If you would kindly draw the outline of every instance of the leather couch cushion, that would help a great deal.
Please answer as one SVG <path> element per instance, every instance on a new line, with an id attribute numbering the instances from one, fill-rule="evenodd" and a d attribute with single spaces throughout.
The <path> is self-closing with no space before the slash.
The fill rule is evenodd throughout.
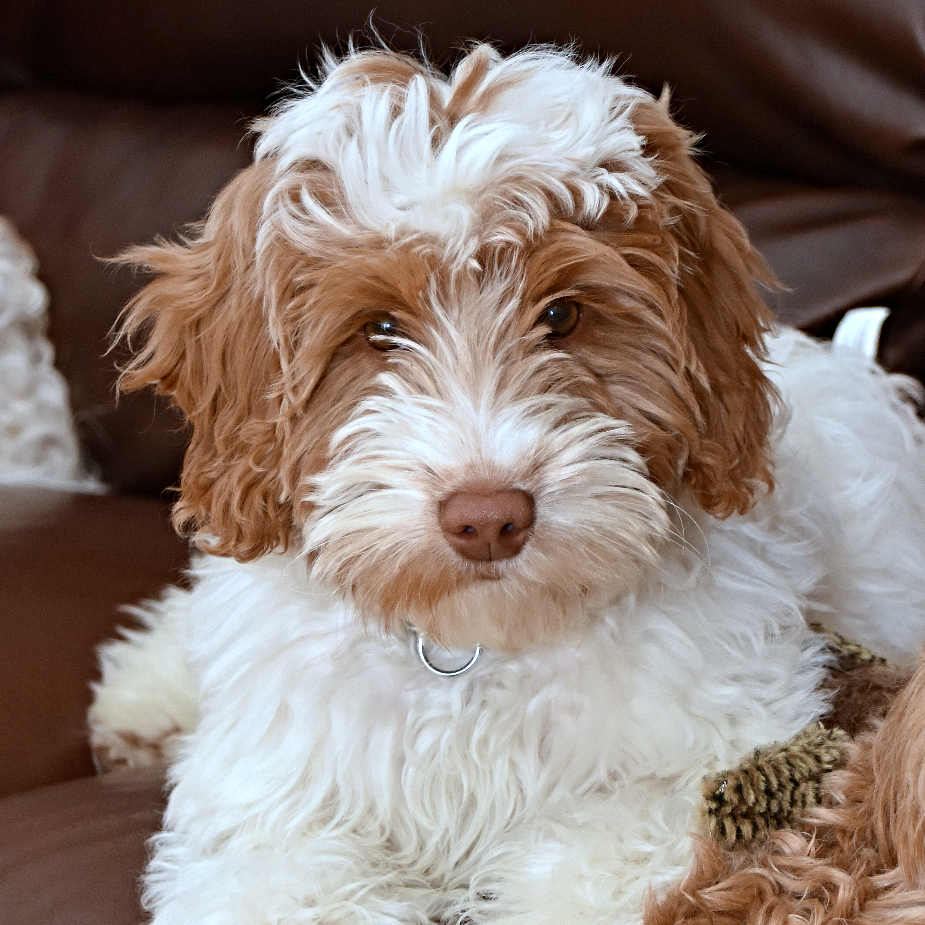
<path id="1" fill-rule="evenodd" d="M 0 795 L 93 773 L 84 719 L 90 700 L 89 680 L 96 675 L 95 647 L 127 620 L 117 608 L 157 593 L 166 582 L 176 579 L 188 555 L 187 545 L 176 537 L 167 520 L 165 505 L 154 499 L 118 495 L 94 496 L 37 488 L 4 487 L 0 489 L 0 560 L 3 564 L 0 591 L 0 740 L 4 744 L 0 764 Z"/>
<path id="2" fill-rule="evenodd" d="M 159 106 L 59 92 L 0 93 L 0 213 L 10 218 L 38 255 L 40 277 L 50 291 L 51 337 L 57 348 L 56 363 L 68 381 L 77 429 L 101 479 L 121 489 L 157 492 L 176 480 L 185 441 L 179 418 L 149 392 L 124 396 L 117 403 L 115 386 L 117 354 L 108 353 L 111 329 L 122 307 L 142 282 L 130 271 L 103 262 L 134 244 L 148 243 L 158 235 L 177 236 L 185 225 L 202 218 L 213 196 L 251 158 L 248 144 L 243 140 L 249 120 L 239 107 Z"/>
<path id="3" fill-rule="evenodd" d="M 925 192 L 925 95 L 922 91 L 925 55 L 921 0 L 835 0 L 823 4 L 794 0 L 610 0 L 458 2 L 439 0 L 343 0 L 335 4 L 210 0 L 190 4 L 187 0 L 125 0 L 117 5 L 78 0 L 29 0 L 9 6 L 0 30 L 0 53 L 6 61 L 7 79 L 25 83 L 50 81 L 110 92 L 144 94 L 153 99 L 249 99 L 262 105 L 282 81 L 296 77 L 296 61 L 310 64 L 321 41 L 342 46 L 352 34 L 368 32 L 369 17 L 390 44 L 411 50 L 423 43 L 438 61 L 447 61 L 464 40 L 491 38 L 506 48 L 534 42 L 576 42 L 588 52 L 617 56 L 621 68 L 657 90 L 668 82 L 685 118 L 698 131 L 706 131 L 709 150 L 724 162 L 820 183 L 869 183 Z"/>
<path id="4" fill-rule="evenodd" d="M 146 861 L 145 840 L 158 829 L 163 804 L 161 776 L 155 772 L 123 771 L 49 786 L 0 800 L 0 921 L 7 925 L 137 925 L 143 919 L 138 900 L 138 882 Z"/>
<path id="5" fill-rule="evenodd" d="M 784 288 L 766 298 L 782 321 L 809 329 L 853 306 L 891 303 L 895 293 L 919 293 L 925 283 L 925 198 L 880 187 L 814 185 L 720 168 L 712 173 L 722 200 L 746 226 L 753 241 L 771 265 Z"/>

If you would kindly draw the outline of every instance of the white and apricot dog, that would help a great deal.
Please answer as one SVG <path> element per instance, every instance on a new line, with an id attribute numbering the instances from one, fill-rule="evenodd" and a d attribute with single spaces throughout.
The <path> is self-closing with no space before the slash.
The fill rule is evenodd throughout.
<path id="1" fill-rule="evenodd" d="M 381 50 L 350 53 L 259 125 L 255 161 L 221 193 L 206 221 L 185 241 L 136 249 L 129 258 L 155 275 L 130 306 L 125 331 L 138 344 L 123 385 L 155 385 L 173 397 L 192 425 L 175 520 L 202 548 L 187 584 L 137 611 L 144 627 L 107 646 L 91 719 L 95 749 L 109 764 L 171 758 L 169 803 L 145 882 L 155 925 L 337 925 L 341 923 L 626 923 L 639 921 L 645 897 L 684 874 L 700 819 L 700 780 L 762 745 L 789 737 L 825 712 L 823 644 L 808 624 L 819 621 L 895 659 L 911 661 L 925 636 L 925 453 L 920 427 L 889 378 L 861 359 L 841 358 L 794 332 L 773 332 L 754 282 L 766 274 L 737 221 L 721 209 L 666 106 L 598 65 L 546 48 L 505 57 L 477 46 L 447 78 L 417 61 Z"/>

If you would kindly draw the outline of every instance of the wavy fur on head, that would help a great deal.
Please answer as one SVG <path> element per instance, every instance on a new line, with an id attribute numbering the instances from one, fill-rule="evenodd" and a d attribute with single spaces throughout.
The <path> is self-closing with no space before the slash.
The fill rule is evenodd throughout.
<path id="1" fill-rule="evenodd" d="M 854 747 L 850 766 L 829 776 L 823 805 L 808 811 L 798 831 L 777 831 L 757 852 L 729 851 L 703 839 L 700 843 L 694 869 L 686 881 L 647 911 L 644 925 L 914 925 L 925 922 L 925 661 L 907 686 L 898 696 L 880 729 L 866 734 Z"/>
<path id="2" fill-rule="evenodd" d="M 607 68 L 543 49 L 503 59 L 483 45 L 470 53 L 449 79 L 408 58 L 377 50 L 330 62 L 323 82 L 289 101 L 261 125 L 256 161 L 221 194 L 208 218 L 187 242 L 136 249 L 126 257 L 157 276 L 134 300 L 124 322 L 128 337 L 144 331 L 144 343 L 121 379 L 126 390 L 152 384 L 172 395 L 193 426 L 174 520 L 214 553 L 244 560 L 307 543 L 321 576 L 352 594 L 365 613 L 390 623 L 409 614 L 433 635 L 471 640 L 474 628 L 447 625 L 473 575 L 450 554 L 433 561 L 428 514 L 453 489 L 511 484 L 542 497 L 551 512 L 560 466 L 610 456 L 613 477 L 588 472 L 589 483 L 616 482 L 612 503 L 592 492 L 587 503 L 616 527 L 591 522 L 574 558 L 573 576 L 550 590 L 549 622 L 558 629 L 583 594 L 633 585 L 667 529 L 661 497 L 689 489 L 705 510 L 720 517 L 747 511 L 772 482 L 769 454 L 772 390 L 758 363 L 768 317 L 752 283 L 765 272 L 737 222 L 719 207 L 704 175 L 691 158 L 689 136 L 671 121 L 666 105 L 608 75 Z M 538 521 L 523 573 L 549 585 L 549 557 L 576 537 L 559 538 L 551 516 Z M 545 305 L 564 297 L 581 303 L 582 322 L 570 336 L 552 342 L 536 324 Z M 392 476 L 376 453 L 377 433 L 400 420 L 415 425 L 408 462 L 391 455 Z M 399 324 L 403 350 L 371 350 L 363 326 L 385 314 Z M 353 514 L 355 539 L 368 510 L 379 526 L 351 549 L 333 539 L 344 534 L 345 501 L 360 493 Z M 485 444 L 481 436 L 507 415 L 522 453 Z M 538 454 L 525 444 L 536 427 L 558 429 L 564 445 Z M 440 416 L 453 407 L 467 409 L 449 446 Z M 425 444 L 434 446 L 425 476 L 406 477 Z M 381 468 L 375 493 L 358 460 Z M 510 644 L 496 633 L 481 627 L 481 639 Z M 527 637 L 547 634 L 542 614 Z M 537 598 L 529 577 L 520 596 Z M 349 455 L 353 471 L 338 468 Z M 610 518 L 607 503 L 624 513 Z"/>

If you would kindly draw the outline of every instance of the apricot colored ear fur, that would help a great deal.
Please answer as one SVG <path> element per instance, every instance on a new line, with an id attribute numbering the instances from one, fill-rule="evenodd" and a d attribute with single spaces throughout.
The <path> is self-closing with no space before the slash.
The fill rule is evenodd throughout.
<path id="1" fill-rule="evenodd" d="M 292 503 L 280 481 L 280 398 L 273 384 L 280 382 L 280 358 L 270 334 L 255 257 L 256 228 L 269 177 L 266 163 L 247 167 L 219 196 L 208 218 L 187 241 L 135 248 L 121 258 L 156 275 L 126 308 L 121 335 L 129 344 L 143 335 L 144 341 L 122 373 L 121 388 L 132 391 L 151 384 L 173 397 L 190 422 L 192 434 L 183 469 L 180 496 L 174 510 L 175 525 L 192 533 L 213 552 L 249 560 L 277 547 L 288 545 Z"/>
<path id="2" fill-rule="evenodd" d="M 682 480 L 706 511 L 720 517 L 749 510 L 759 495 L 773 486 L 769 440 L 776 392 L 757 361 L 763 356 L 763 338 L 773 319 L 758 293 L 756 281 L 773 287 L 774 279 L 738 221 L 718 204 L 706 175 L 690 155 L 690 135 L 670 120 L 666 99 L 641 103 L 634 111 L 633 122 L 645 141 L 646 153 L 655 157 L 658 170 L 663 179 L 655 194 L 662 224 L 676 240 L 681 323 L 678 337 L 689 340 L 684 374 L 699 411 L 698 438 L 690 447 Z"/>

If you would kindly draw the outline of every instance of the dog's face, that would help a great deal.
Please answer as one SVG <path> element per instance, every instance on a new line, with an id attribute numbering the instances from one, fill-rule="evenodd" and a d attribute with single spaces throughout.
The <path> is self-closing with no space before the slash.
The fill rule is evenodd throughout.
<path id="1" fill-rule="evenodd" d="M 407 58 L 373 51 L 332 64 L 321 86 L 289 102 L 263 124 L 255 162 L 227 187 L 194 238 L 182 244 L 137 249 L 129 257 L 157 274 L 131 305 L 126 330 L 145 329 L 147 340 L 123 377 L 128 389 L 154 383 L 173 396 L 193 426 L 175 519 L 197 533 L 210 551 L 247 560 L 277 548 L 303 548 L 315 576 L 347 597 L 364 617 L 390 628 L 410 623 L 437 640 L 513 650 L 575 630 L 594 602 L 632 589 L 656 562 L 670 529 L 670 500 L 683 492 L 716 517 L 745 511 L 771 483 L 768 448 L 771 390 L 756 361 L 767 319 L 752 280 L 763 271 L 737 222 L 717 206 L 707 181 L 688 153 L 688 136 L 671 122 L 664 105 L 593 66 L 544 50 L 501 59 L 483 46 L 471 52 L 448 80 Z"/>

